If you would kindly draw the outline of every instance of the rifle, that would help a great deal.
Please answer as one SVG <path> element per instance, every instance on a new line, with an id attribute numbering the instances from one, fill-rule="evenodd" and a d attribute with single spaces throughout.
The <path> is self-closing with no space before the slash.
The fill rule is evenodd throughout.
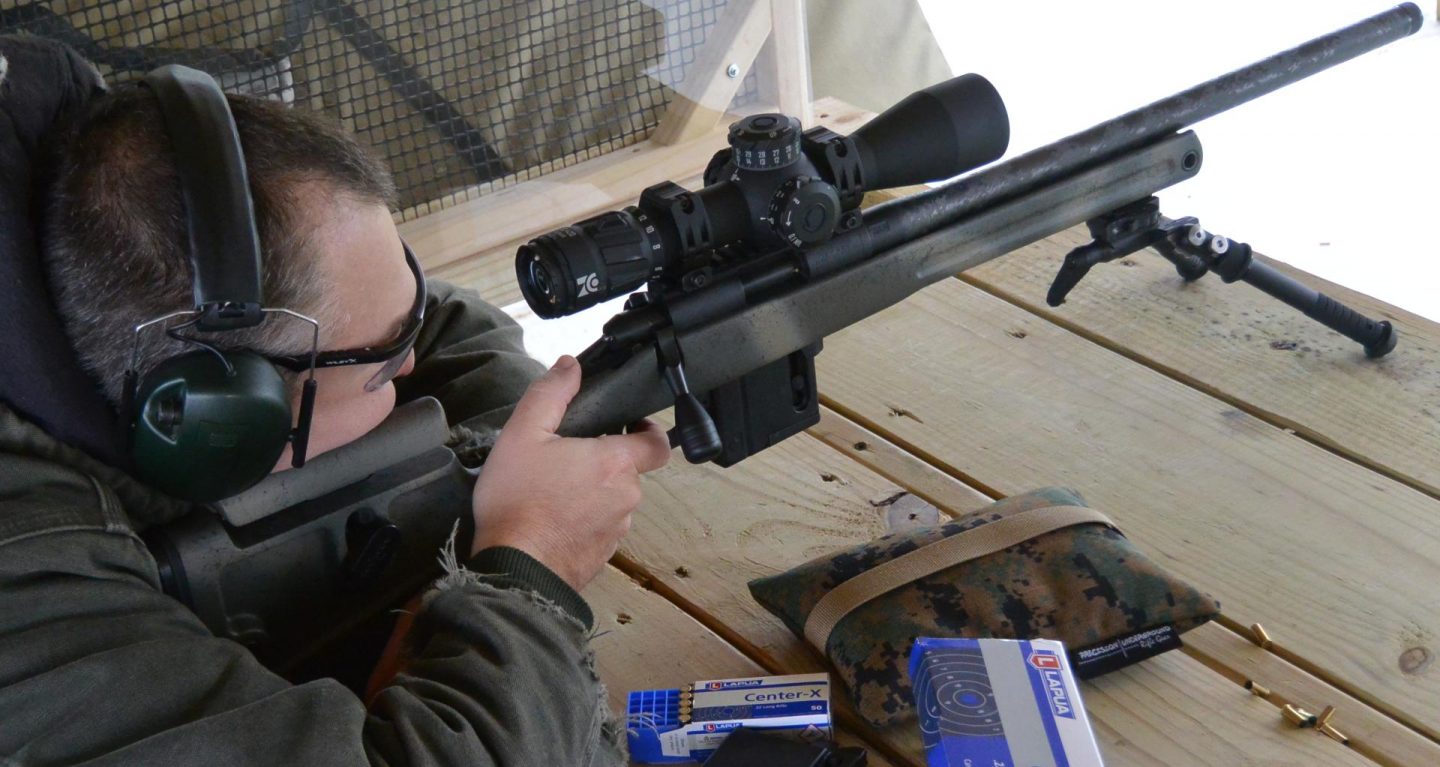
<path id="1" fill-rule="evenodd" d="M 636 206 L 603 214 L 533 239 L 516 254 L 517 275 L 530 308 L 544 318 L 568 314 L 645 284 L 605 326 L 602 337 L 580 355 L 585 380 L 560 429 L 569 436 L 607 433 L 674 405 L 676 426 L 671 435 L 690 461 L 733 464 L 819 421 L 813 358 L 823 338 L 896 303 L 921 288 L 1085 221 L 1095 241 L 1068 254 L 1047 298 L 1058 306 L 1092 266 L 1154 246 L 1189 281 L 1213 271 L 1227 282 L 1245 281 L 1364 346 L 1367 356 L 1379 358 L 1394 348 L 1396 332 L 1254 260 L 1249 245 L 1204 231 L 1194 218 L 1166 219 L 1153 194 L 1199 173 L 1204 153 L 1188 126 L 1418 31 L 1424 19 L 1417 5 L 1405 4 L 935 189 L 859 211 L 862 192 L 947 178 L 995 159 L 1003 153 L 1009 130 L 1002 102 L 985 80 L 969 74 L 912 95 L 846 138 L 817 127 L 800 135 L 797 122 L 782 115 L 756 115 L 731 126 L 731 148 L 717 154 L 705 174 L 705 187 L 692 193 L 668 182 L 646 189 Z"/>
<path id="2" fill-rule="evenodd" d="M 609 433 L 674 404 L 677 424 L 671 435 L 690 461 L 731 465 L 819 421 L 814 359 L 824 337 L 887 307 L 932 283 L 1085 221 L 1095 241 L 1068 254 L 1048 298 L 1058 305 L 1092 266 L 1153 246 L 1189 281 L 1213 270 L 1227 281 L 1246 281 L 1356 341 L 1374 358 L 1394 348 L 1395 332 L 1251 259 L 1250 247 L 1204 231 L 1194 219 L 1161 216 L 1153 193 L 1197 174 L 1203 158 L 1198 137 L 1182 128 L 1417 31 L 1424 22 L 1418 7 L 1408 3 L 939 188 L 860 211 L 862 193 L 955 175 L 997 159 L 1008 144 L 1008 122 L 998 94 L 981 78 L 970 74 L 916 93 L 846 138 L 819 127 L 800 135 L 796 121 L 782 115 L 754 115 L 732 126 L 731 148 L 715 155 L 702 190 L 690 192 L 668 182 L 646 189 L 638 204 L 536 237 L 517 253 L 517 274 L 528 303 L 543 317 L 565 315 L 646 284 L 580 357 L 585 377 L 560 429 L 573 437 Z M 417 589 L 436 571 L 435 554 L 458 523 L 469 524 L 470 489 L 476 477 L 445 446 L 445 415 L 432 399 L 399 408 L 378 430 L 299 469 L 276 474 L 246 493 L 146 534 L 167 592 L 189 605 L 216 634 L 244 642 L 282 672 Z"/>

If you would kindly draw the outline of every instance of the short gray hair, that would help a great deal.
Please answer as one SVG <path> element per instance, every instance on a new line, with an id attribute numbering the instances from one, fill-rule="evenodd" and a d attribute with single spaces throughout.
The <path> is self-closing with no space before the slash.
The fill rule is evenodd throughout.
<path id="1" fill-rule="evenodd" d="M 81 364 L 95 377 L 112 404 L 121 401 L 123 372 L 130 367 L 135 325 L 194 305 L 185 211 L 172 151 L 156 99 L 144 86 L 127 84 L 93 100 L 63 134 L 52 153 L 51 182 L 47 189 L 43 243 L 54 301 Z M 321 319 L 322 343 L 327 335 L 327 290 L 310 234 L 316 196 L 394 206 L 395 189 L 388 171 L 351 136 L 315 115 L 256 98 L 232 95 L 228 97 L 245 155 L 262 253 L 262 287 L 266 306 L 286 308 Z M 266 354 L 296 354 L 310 349 L 311 326 L 291 319 L 272 317 L 259 326 L 208 338 L 227 348 L 243 348 Z M 137 368 L 142 374 L 159 361 L 192 348 L 153 328 L 141 336 Z M 330 194 L 316 195 L 317 186 Z"/>

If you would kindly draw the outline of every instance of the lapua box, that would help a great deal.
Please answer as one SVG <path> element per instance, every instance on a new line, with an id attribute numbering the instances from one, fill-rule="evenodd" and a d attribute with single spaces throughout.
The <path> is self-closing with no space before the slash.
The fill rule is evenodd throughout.
<path id="1" fill-rule="evenodd" d="M 678 689 L 633 691 L 628 697 L 627 732 L 631 758 L 637 763 L 652 764 L 699 762 L 709 757 L 731 732 L 741 727 L 776 734 L 787 734 L 806 741 L 828 740 L 832 737 L 829 676 L 822 673 L 816 674 L 699 681 Z"/>
<path id="2" fill-rule="evenodd" d="M 910 655 L 910 674 L 929 767 L 1100 767 L 1104 766 L 1062 643 L 1047 640 L 965 639 L 918 639 Z"/>

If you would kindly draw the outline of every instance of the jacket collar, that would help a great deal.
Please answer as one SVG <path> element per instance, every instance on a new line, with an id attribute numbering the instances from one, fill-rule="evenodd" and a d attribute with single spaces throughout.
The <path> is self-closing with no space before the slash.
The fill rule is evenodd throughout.
<path id="1" fill-rule="evenodd" d="M 170 497 L 140 482 L 123 471 L 96 459 L 84 452 L 53 437 L 38 425 L 24 418 L 3 403 L 0 403 L 0 462 L 7 455 L 23 455 L 45 459 L 83 472 L 112 489 L 120 500 L 136 531 L 173 520 L 191 511 L 194 507 L 189 503 Z"/>

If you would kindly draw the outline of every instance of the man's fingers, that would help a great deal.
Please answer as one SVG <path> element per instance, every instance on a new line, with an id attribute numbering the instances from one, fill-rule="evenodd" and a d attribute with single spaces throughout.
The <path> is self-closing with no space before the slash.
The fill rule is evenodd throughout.
<path id="1" fill-rule="evenodd" d="M 506 426 L 513 426 L 553 433 L 558 429 L 570 402 L 579 390 L 581 378 L 580 366 L 573 357 L 567 355 L 562 357 L 541 378 L 532 383 L 518 403 Z"/>
<path id="2" fill-rule="evenodd" d="M 621 445 L 628 452 L 637 471 L 644 474 L 667 465 L 671 451 L 667 435 L 663 428 L 647 419 L 643 421 L 640 429 L 627 434 L 613 437 L 617 444 Z"/>

